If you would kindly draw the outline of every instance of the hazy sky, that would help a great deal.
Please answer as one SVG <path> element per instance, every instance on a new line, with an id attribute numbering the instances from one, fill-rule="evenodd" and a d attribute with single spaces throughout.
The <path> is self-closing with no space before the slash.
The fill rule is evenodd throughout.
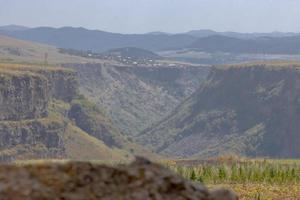
<path id="1" fill-rule="evenodd" d="M 300 32 L 300 0 L 0 0 L 0 25 L 15 24 L 33 27 L 40 26 L 53 26 L 57 27 L 66 26 L 87 27 L 85 28 L 105 30 L 113 32 L 132 33 L 141 33 L 153 31 L 178 32 L 182 32 L 194 29 L 211 29 L 219 31 L 259 32 L 282 31 Z"/>

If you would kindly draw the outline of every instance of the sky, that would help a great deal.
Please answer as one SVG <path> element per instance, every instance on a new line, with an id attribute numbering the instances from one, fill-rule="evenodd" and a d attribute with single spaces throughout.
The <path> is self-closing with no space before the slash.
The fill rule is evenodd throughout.
<path id="1" fill-rule="evenodd" d="M 143 33 L 155 31 L 160 31 L 174 33 L 185 32 L 190 30 L 209 29 L 220 31 L 253 32 L 270 32 L 274 31 L 291 32 L 300 32 L 300 0 L 0 0 L 0 25 L 17 24 L 31 27 L 46 26 L 58 27 L 67 26 L 82 27 L 120 33 Z"/>

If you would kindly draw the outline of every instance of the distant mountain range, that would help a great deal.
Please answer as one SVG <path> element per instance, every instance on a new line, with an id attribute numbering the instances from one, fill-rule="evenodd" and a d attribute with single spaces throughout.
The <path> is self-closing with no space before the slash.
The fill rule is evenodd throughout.
<path id="1" fill-rule="evenodd" d="M 261 37 L 249 39 L 242 39 L 217 35 L 213 35 L 215 36 L 211 36 L 200 38 L 188 47 L 199 51 L 214 53 L 217 52 L 239 53 L 262 54 L 300 54 L 300 36 L 276 37 L 278 38 L 272 37 Z"/>
<path id="2" fill-rule="evenodd" d="M 16 25 L 8 25 L 4 26 L 1 26 L 0 29 L 2 31 L 17 31 L 29 29 L 28 27 Z"/>
<path id="3" fill-rule="evenodd" d="M 197 37 L 206 37 L 214 35 L 220 35 L 230 37 L 245 39 L 255 38 L 260 37 L 281 37 L 296 36 L 300 35 L 300 33 L 286 32 L 280 32 L 274 31 L 276 32 L 262 33 L 247 33 L 229 32 L 231 31 L 225 32 L 218 32 L 211 30 L 207 30 L 203 29 L 205 30 L 195 30 L 184 33 L 186 34 Z"/>
<path id="4" fill-rule="evenodd" d="M 81 50 L 90 50 L 96 52 L 101 52 L 109 50 L 114 48 L 131 47 L 135 47 L 154 51 L 168 49 L 174 49 L 183 47 L 187 46 L 196 40 L 196 38 L 192 36 L 184 34 L 171 35 L 141 34 L 125 34 L 111 33 L 102 31 L 94 30 L 90 30 L 82 28 L 65 27 L 61 28 L 41 27 L 37 28 L 33 28 L 20 30 L 8 30 L 5 28 L 0 28 L 0 33 L 13 37 L 20 39 L 33 41 L 43 43 L 54 45 L 61 48 Z"/>
<path id="5" fill-rule="evenodd" d="M 83 28 L 66 27 L 58 28 L 44 27 L 30 28 L 14 25 L 0 27 L 0 34 L 2 34 L 20 39 L 48 44 L 67 49 L 81 50 L 85 51 L 89 50 L 97 53 L 101 53 L 112 49 L 128 47 L 133 47 L 147 50 L 156 51 L 170 50 L 187 49 L 212 53 L 218 52 L 222 52 L 238 54 L 240 53 L 261 54 L 300 54 L 300 33 L 294 33 L 273 32 L 269 33 L 248 33 L 226 32 L 217 32 L 210 30 L 199 30 L 178 34 L 173 34 L 161 32 L 154 32 L 143 34 L 125 34 L 113 33 L 96 30 L 90 30 Z"/>

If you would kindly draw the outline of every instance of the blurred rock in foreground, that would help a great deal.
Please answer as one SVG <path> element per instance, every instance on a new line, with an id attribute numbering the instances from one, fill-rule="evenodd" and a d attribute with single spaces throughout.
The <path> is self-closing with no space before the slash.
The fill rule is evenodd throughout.
<path id="1" fill-rule="evenodd" d="M 71 162 L 63 164 L 53 163 L 38 164 L 18 165 L 4 165 L 0 166 L 0 199 L 5 200 L 44 200 L 53 199 L 76 200 L 94 200 L 98 199 L 117 200 L 145 200 L 149 199 L 166 200 L 188 199 L 193 200 L 234 200 L 238 199 L 231 191 L 221 192 L 209 192 L 204 186 L 195 184 L 185 180 L 157 164 L 154 164 L 146 160 L 138 159 L 129 166 L 124 166 L 112 167 L 103 165 L 78 162 Z M 221 197 L 217 196 L 221 193 Z M 224 196 L 225 194 L 230 197 Z"/>

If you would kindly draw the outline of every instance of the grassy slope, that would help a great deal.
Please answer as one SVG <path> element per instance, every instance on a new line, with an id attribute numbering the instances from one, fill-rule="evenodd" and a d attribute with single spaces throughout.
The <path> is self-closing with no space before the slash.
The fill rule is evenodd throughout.
<path id="1" fill-rule="evenodd" d="M 123 135 L 119 131 L 109 119 L 106 115 L 102 110 L 98 109 L 96 105 L 90 102 L 82 96 L 72 101 L 69 113 L 69 116 L 77 126 L 83 130 L 95 139 L 101 140 L 110 148 L 114 150 L 118 149 L 122 149 L 122 151 L 119 150 L 115 152 L 124 154 L 124 152 L 127 152 L 126 157 L 128 154 L 135 155 L 139 155 L 144 156 L 150 159 L 160 159 L 160 157 L 154 153 L 151 152 L 138 145 L 131 142 Z"/>
<path id="2" fill-rule="evenodd" d="M 100 140 L 96 138 L 91 136 L 77 127 L 71 124 L 68 124 L 67 129 L 64 135 L 65 148 L 66 152 L 66 158 L 74 160 L 95 160 L 118 161 L 124 161 L 128 159 L 133 159 L 130 155 L 124 151 L 119 149 L 111 149 Z"/>
<path id="3" fill-rule="evenodd" d="M 50 64 L 71 63 L 78 63 L 95 62 L 102 63 L 102 60 L 89 59 L 81 57 L 64 54 L 60 53 L 56 47 L 48 45 L 25 41 L 5 36 L 0 35 L 0 62 L 29 63 L 44 64 L 45 60 L 45 55 L 47 52 L 48 56 L 47 62 Z"/>
<path id="4" fill-rule="evenodd" d="M 71 105 L 62 101 L 56 100 L 52 100 L 49 106 L 50 116 L 64 120 L 67 122 L 67 126 L 62 138 L 65 146 L 65 158 L 73 160 L 91 160 L 114 161 L 121 161 L 128 160 L 132 159 L 132 155 L 125 151 L 117 148 L 111 148 L 107 146 L 104 142 L 97 138 L 92 136 L 78 127 L 74 123 L 68 119 L 68 113 L 71 107 Z M 105 122 L 101 121 L 100 124 Z"/>

